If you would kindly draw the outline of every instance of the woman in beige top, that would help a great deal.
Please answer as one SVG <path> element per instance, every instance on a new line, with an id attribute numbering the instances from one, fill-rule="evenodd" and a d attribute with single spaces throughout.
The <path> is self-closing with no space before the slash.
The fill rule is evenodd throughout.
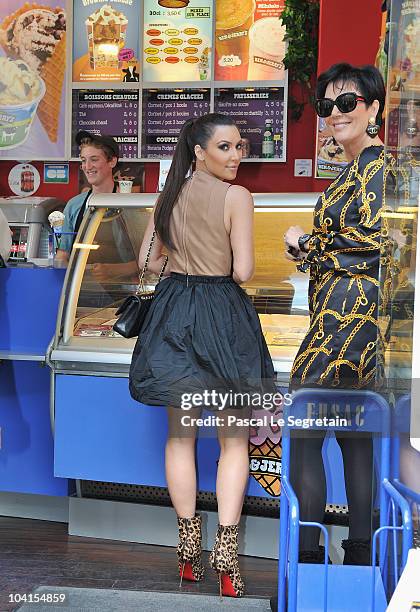
<path id="1" fill-rule="evenodd" d="M 248 297 L 239 285 L 252 277 L 254 268 L 253 225 L 253 198 L 246 189 L 226 182 L 234 180 L 242 157 L 241 136 L 233 120 L 226 115 L 214 113 L 186 122 L 182 129 L 164 189 L 160 195 L 144 238 L 140 254 L 140 266 L 143 266 L 154 229 L 156 236 L 151 253 L 149 268 L 158 274 L 164 261 L 163 248 L 168 252 L 168 277 L 160 283 L 135 347 L 130 373 L 130 392 L 137 401 L 150 405 L 168 406 L 168 438 L 166 448 L 166 475 L 170 496 L 178 516 L 179 534 L 178 557 L 181 579 L 200 580 L 204 572 L 201 560 L 201 517 L 196 514 L 196 487 L 195 444 L 198 419 L 203 407 L 218 412 L 214 417 L 221 449 L 217 473 L 216 492 L 218 504 L 219 526 L 210 562 L 219 576 L 220 588 L 225 595 L 241 596 L 244 590 L 237 559 L 237 534 L 249 469 L 248 448 L 248 428 L 242 420 L 248 418 L 251 394 L 275 392 L 273 367 L 262 333 L 258 317 Z M 194 161 L 196 170 L 186 178 Z"/>

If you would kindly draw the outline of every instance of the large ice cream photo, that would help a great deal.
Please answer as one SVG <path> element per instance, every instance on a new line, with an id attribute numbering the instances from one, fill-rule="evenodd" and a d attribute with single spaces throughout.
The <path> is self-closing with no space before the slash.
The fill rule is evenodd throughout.
<path id="1" fill-rule="evenodd" d="M 15 60 L 5 57 L 0 57 L 0 150 L 13 148 L 25 142 L 27 138 L 36 110 L 45 93 L 45 87 L 44 83 L 37 73 L 28 64 L 21 60 Z"/>
<path id="2" fill-rule="evenodd" d="M 250 80 L 255 81 L 284 81 L 286 77 L 284 62 L 286 51 L 286 29 L 281 18 L 284 7 L 284 0 L 274 0 L 270 2 L 263 0 L 215 0 L 216 6 L 215 40 L 216 50 L 215 80 L 240 81 Z"/>
<path id="3" fill-rule="evenodd" d="M 118 68 L 119 64 L 119 53 L 125 44 L 126 32 L 128 21 L 127 17 L 123 13 L 116 10 L 111 5 L 103 5 L 87 18 L 85 22 L 87 32 L 90 64 L 93 69 L 104 67 L 114 68 Z"/>
<path id="4" fill-rule="evenodd" d="M 53 8 L 36 4 L 25 3 L 21 8 L 4 18 L 0 26 L 0 42 L 4 50 L 9 57 L 18 60 L 23 60 L 33 74 L 37 74 L 45 84 L 45 94 L 39 102 L 37 113 L 50 141 L 56 143 L 58 134 L 60 109 L 65 71 L 66 19 L 65 11 L 61 7 Z"/>
<path id="5" fill-rule="evenodd" d="M 142 2 L 138 0 L 73 0 L 73 23 L 79 26 L 73 28 L 73 55 L 72 82 L 138 82 L 140 78 L 141 64 L 139 60 L 139 21 Z"/>
<path id="6" fill-rule="evenodd" d="M 249 31 L 250 46 L 249 51 L 249 59 L 248 80 L 283 80 L 285 77 L 285 70 L 283 62 L 285 56 L 286 48 L 284 38 L 286 33 L 286 29 L 279 18 L 269 17 L 257 20 L 251 27 Z"/>
<path id="7" fill-rule="evenodd" d="M 16 61 L 1 56 L 0 61 L 0 106 L 8 106 L 19 105 L 29 103 L 38 99 L 43 91 L 42 82 L 36 73 L 23 61 Z"/>
<path id="8" fill-rule="evenodd" d="M 235 79 L 247 79 L 249 47 L 249 31 L 252 25 L 254 18 L 255 4 L 254 0 L 217 0 L 216 5 L 216 28 L 215 32 L 216 52 L 217 59 L 215 70 L 215 78 L 224 80 Z"/>

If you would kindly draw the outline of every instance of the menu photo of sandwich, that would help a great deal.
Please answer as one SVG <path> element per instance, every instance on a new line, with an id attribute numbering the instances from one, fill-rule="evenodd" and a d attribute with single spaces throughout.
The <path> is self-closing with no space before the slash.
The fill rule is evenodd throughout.
<path id="1" fill-rule="evenodd" d="M 344 149 L 341 144 L 337 142 L 333 136 L 325 138 L 319 152 L 319 157 L 327 161 L 333 161 L 336 163 L 342 163 L 346 165 L 348 163 L 344 151 Z"/>
<path id="2" fill-rule="evenodd" d="M 335 178 L 348 163 L 343 146 L 334 138 L 330 129 L 323 118 L 318 118 L 317 143 L 316 154 L 317 152 L 316 167 L 316 176 L 319 178 Z"/>
<path id="3" fill-rule="evenodd" d="M 62 97 L 66 62 L 66 14 L 63 8 L 25 2 L 20 8 L 4 17 L 0 23 L 0 44 L 6 56 L 1 58 L 0 83 L 0 148 L 12 148 L 22 144 L 26 139 L 34 117 L 36 113 L 51 143 L 56 143 L 58 138 Z"/>
<path id="4" fill-rule="evenodd" d="M 189 0 L 158 0 L 158 4 L 163 7 L 166 8 L 176 9 L 180 8 L 184 8 L 189 5 Z"/>

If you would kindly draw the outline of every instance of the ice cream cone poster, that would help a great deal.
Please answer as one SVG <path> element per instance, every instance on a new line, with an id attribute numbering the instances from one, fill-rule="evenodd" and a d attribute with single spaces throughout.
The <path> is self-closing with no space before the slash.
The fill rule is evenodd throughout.
<path id="1" fill-rule="evenodd" d="M 250 474 L 269 496 L 275 497 L 280 495 L 281 459 L 282 454 L 281 441 L 281 425 L 282 411 L 280 405 L 275 412 L 268 412 L 263 409 L 255 409 L 251 412 L 254 425 L 250 428 L 249 450 L 250 468 Z"/>
<path id="2" fill-rule="evenodd" d="M 144 32 L 143 51 L 144 81 L 156 82 L 208 81 L 211 77 L 212 43 L 212 20 L 214 0 L 144 0 Z"/>
<path id="3" fill-rule="evenodd" d="M 142 4 L 140 0 L 107 0 L 74 0 L 73 9 L 73 82 L 138 82 L 140 77 L 139 50 L 139 29 L 140 13 Z"/>
<path id="4" fill-rule="evenodd" d="M 285 81 L 285 71 L 283 62 L 286 49 L 285 37 L 286 31 L 282 23 L 281 18 L 285 0 L 271 0 L 267 2 L 263 0 L 216 0 L 215 53 L 215 80 Z"/>
<path id="5" fill-rule="evenodd" d="M 14 0 L 3 0 L 0 4 L 0 158 L 25 159 L 52 159 L 65 157 L 65 121 L 66 107 L 65 82 L 66 60 L 66 0 L 46 0 L 39 4 Z"/>

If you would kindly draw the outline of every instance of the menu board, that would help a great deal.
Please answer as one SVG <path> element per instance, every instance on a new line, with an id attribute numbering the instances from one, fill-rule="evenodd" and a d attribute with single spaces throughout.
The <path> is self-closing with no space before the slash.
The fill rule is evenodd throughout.
<path id="1" fill-rule="evenodd" d="M 284 8 L 285 0 L 216 0 L 215 58 L 215 80 L 250 80 L 259 81 L 268 80 L 285 81 L 285 71 L 283 62 L 286 50 L 285 39 L 286 30 L 281 21 L 281 15 Z"/>
<path id="2" fill-rule="evenodd" d="M 86 130 L 98 134 L 105 134 L 113 136 L 120 146 L 120 158 L 138 158 L 138 127 L 139 105 L 139 90 L 89 90 L 74 90 L 73 94 L 72 143 L 72 157 L 79 157 L 79 151 L 74 139 L 76 133 L 80 130 Z"/>
<path id="3" fill-rule="evenodd" d="M 249 88 L 245 89 L 221 88 L 215 91 L 215 112 L 220 112 L 229 115 L 235 120 L 244 142 L 243 157 L 258 158 L 272 158 L 281 161 L 285 161 L 285 125 L 284 88 L 280 87 L 265 88 Z"/>
<path id="4" fill-rule="evenodd" d="M 315 178 L 332 179 L 336 178 L 348 163 L 343 146 L 335 140 L 330 129 L 323 118 L 318 117 L 317 126 L 316 156 L 315 171 Z"/>
<path id="5" fill-rule="evenodd" d="M 101 0 L 73 0 L 73 82 L 95 82 L 100 81 L 139 82 L 139 23 L 141 0 L 116 0 L 101 2 Z"/>
<path id="6" fill-rule="evenodd" d="M 155 158 L 171 157 L 175 149 L 180 131 L 186 120 L 208 113 L 210 109 L 210 89 L 190 90 L 175 90 L 163 89 L 161 90 L 144 90 L 143 95 L 142 151 L 142 157 Z"/>
<path id="7" fill-rule="evenodd" d="M 213 0 L 144 0 L 144 28 L 143 61 L 144 80 L 149 82 L 194 81 L 208 81 L 211 77 Z"/>
<path id="8" fill-rule="evenodd" d="M 65 84 L 66 60 L 66 0 L 43 0 L 42 5 L 30 4 L 22 0 L 1 0 L 0 7 L 0 158 L 25 159 L 44 159 L 65 158 L 65 146 L 66 89 Z"/>

